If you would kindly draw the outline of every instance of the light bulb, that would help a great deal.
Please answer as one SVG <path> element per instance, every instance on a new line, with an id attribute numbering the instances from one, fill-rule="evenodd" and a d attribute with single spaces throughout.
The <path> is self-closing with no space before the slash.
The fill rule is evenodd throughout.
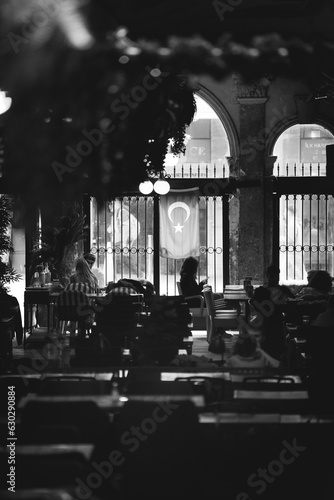
<path id="1" fill-rule="evenodd" d="M 157 194 L 164 195 L 168 193 L 170 189 L 170 184 L 165 180 L 159 179 L 155 182 L 154 186 L 154 190 Z"/>
<path id="2" fill-rule="evenodd" d="M 12 102 L 12 99 L 9 97 L 7 97 L 6 92 L 1 90 L 0 91 L 0 114 L 2 114 L 6 112 L 11 106 Z"/>
<path id="3" fill-rule="evenodd" d="M 151 181 L 147 180 L 139 184 L 139 190 L 142 194 L 146 195 L 150 194 L 153 190 L 153 184 Z"/>

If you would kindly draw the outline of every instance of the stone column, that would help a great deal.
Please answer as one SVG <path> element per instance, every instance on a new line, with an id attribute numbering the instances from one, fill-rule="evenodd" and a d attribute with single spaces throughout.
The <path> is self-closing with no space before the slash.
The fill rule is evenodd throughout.
<path id="1" fill-rule="evenodd" d="M 239 188 L 234 195 L 230 195 L 229 206 L 229 279 L 231 284 L 236 284 L 239 282 L 238 269 L 239 241 L 239 221 L 240 213 L 239 192 Z M 226 157 L 229 167 L 229 176 L 238 179 L 240 174 L 240 167 L 239 158 L 233 157 Z"/>
<path id="2" fill-rule="evenodd" d="M 262 284 L 264 280 L 264 274 L 267 261 L 265 248 L 267 243 L 266 238 L 265 206 L 266 198 L 264 194 L 264 148 L 266 135 L 265 130 L 265 104 L 267 100 L 264 88 L 254 86 L 249 89 L 248 96 L 246 91 L 237 99 L 240 105 L 240 156 L 237 171 L 239 189 L 235 197 L 230 203 L 230 283 L 242 284 L 245 276 L 252 276 L 254 284 Z"/>
<path id="3" fill-rule="evenodd" d="M 264 262 L 265 270 L 269 265 L 273 264 L 273 253 L 274 229 L 273 225 L 274 215 L 274 204 L 273 200 L 274 184 L 273 171 L 274 165 L 277 159 L 277 156 L 268 156 L 264 158 L 264 166 L 265 170 L 264 181 L 264 201 L 265 205 L 264 216 L 264 240 L 265 244 L 264 253 Z"/>

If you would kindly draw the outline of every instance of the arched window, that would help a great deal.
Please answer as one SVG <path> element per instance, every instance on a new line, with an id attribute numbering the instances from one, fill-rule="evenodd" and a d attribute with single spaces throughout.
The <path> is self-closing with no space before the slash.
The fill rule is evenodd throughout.
<path id="1" fill-rule="evenodd" d="M 184 155 L 175 156 L 169 151 L 166 157 L 165 165 L 168 174 L 176 178 L 181 177 L 185 178 L 192 177 L 229 177 L 229 167 L 226 159 L 230 154 L 230 149 L 229 142 L 226 131 L 221 120 L 211 105 L 203 98 L 196 93 L 195 97 L 197 110 L 195 114 L 194 119 L 186 131 L 186 150 Z"/>
<path id="2" fill-rule="evenodd" d="M 284 189 L 280 189 L 278 210 L 279 232 L 279 264 L 281 271 L 281 282 L 291 284 L 301 284 L 306 282 L 306 278 L 308 270 L 327 270 L 332 276 L 334 272 L 334 200 L 333 195 L 322 191 L 324 185 L 319 183 L 326 174 L 326 146 L 334 143 L 334 136 L 329 130 L 317 124 L 306 125 L 294 125 L 283 132 L 276 142 L 273 153 L 277 158 L 273 173 L 277 178 L 279 184 L 280 178 L 301 178 L 297 185 L 293 182 L 284 184 Z"/>
<path id="3" fill-rule="evenodd" d="M 330 144 L 334 144 L 334 136 L 330 131 L 317 124 L 312 124 L 302 125 L 298 124 L 289 128 L 282 133 L 276 142 L 273 153 L 277 158 L 273 173 L 277 176 L 326 176 L 326 146 Z"/>

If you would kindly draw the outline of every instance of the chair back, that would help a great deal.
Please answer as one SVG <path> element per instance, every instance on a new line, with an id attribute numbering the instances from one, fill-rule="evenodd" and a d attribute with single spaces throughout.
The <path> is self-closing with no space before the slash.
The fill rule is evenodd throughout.
<path id="1" fill-rule="evenodd" d="M 74 290 L 82 292 L 85 294 L 91 294 L 96 292 L 96 289 L 87 283 L 77 282 L 79 283 L 71 283 L 68 285 L 67 286 L 65 290 L 66 291 Z"/>
<path id="2" fill-rule="evenodd" d="M 57 298 L 57 313 L 59 321 L 77 321 L 85 316 L 89 314 L 89 308 L 90 304 L 89 299 L 86 294 L 81 291 L 75 290 L 63 290 Z M 87 314 L 84 313 L 87 311 Z"/>
<path id="3" fill-rule="evenodd" d="M 329 414 L 333 414 L 334 410 L 334 401 L 332 396 L 334 384 L 333 358 L 334 342 L 334 336 L 333 327 L 322 327 L 311 325 L 304 329 L 306 341 L 305 350 L 309 357 L 308 363 L 309 367 L 309 378 L 308 380 L 310 397 L 314 407 Z"/>
<path id="4" fill-rule="evenodd" d="M 75 321 L 78 316 L 81 308 L 77 306 L 89 306 L 89 300 L 87 296 L 84 292 L 77 290 L 64 290 L 58 295 L 57 300 L 57 307 L 59 319 L 71 321 Z"/>
<path id="5" fill-rule="evenodd" d="M 96 322 L 95 331 L 97 334 L 101 333 L 105 335 L 111 344 L 112 347 L 119 346 L 125 347 L 126 339 L 131 337 L 135 332 L 138 321 L 138 313 L 142 310 L 141 294 L 131 294 L 119 295 L 112 290 L 103 298 L 97 302 L 98 309 L 96 310 L 95 321 Z"/>
<path id="6" fill-rule="evenodd" d="M 108 439 L 111 428 L 108 414 L 106 410 L 99 407 L 95 401 L 82 399 L 70 401 L 48 401 L 37 398 L 28 401 L 23 407 L 21 417 L 21 424 L 26 430 L 36 425 L 36 414 L 43 425 L 75 425 L 78 429 L 84 442 L 96 442 L 100 440 Z M 66 390 L 63 395 L 66 396 Z"/>
<path id="7" fill-rule="evenodd" d="M 206 287 L 203 289 L 203 293 L 207 309 L 207 312 L 209 316 L 215 316 L 215 309 L 214 296 L 211 287 Z"/>

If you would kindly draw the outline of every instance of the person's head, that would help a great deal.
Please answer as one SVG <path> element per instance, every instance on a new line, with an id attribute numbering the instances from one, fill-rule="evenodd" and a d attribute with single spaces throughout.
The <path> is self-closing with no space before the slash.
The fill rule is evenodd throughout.
<path id="1" fill-rule="evenodd" d="M 270 300 L 271 298 L 271 293 L 269 289 L 263 286 L 258 286 L 260 287 L 255 288 L 252 299 L 254 303 L 256 301 L 260 303 L 266 300 Z"/>
<path id="2" fill-rule="evenodd" d="M 89 265 L 86 259 L 80 257 L 76 260 L 75 271 L 79 273 L 82 273 L 88 270 L 86 269 L 89 269 Z"/>
<path id="3" fill-rule="evenodd" d="M 331 292 L 332 284 L 332 279 L 330 275 L 327 271 L 321 270 L 319 270 L 315 272 L 315 273 L 312 277 L 308 285 L 318 291 L 322 292 L 327 293 Z"/>
<path id="4" fill-rule="evenodd" d="M 95 257 L 96 256 L 91 253 L 86 253 L 84 256 L 84 258 L 88 264 L 91 270 L 94 264 L 96 259 Z"/>
<path id="5" fill-rule="evenodd" d="M 276 266 L 275 265 L 272 265 L 268 266 L 266 273 L 268 281 L 274 283 L 278 284 L 279 280 L 280 269 Z"/>
<path id="6" fill-rule="evenodd" d="M 198 261 L 196 258 L 189 256 L 191 257 L 186 258 L 183 263 L 180 272 L 180 274 L 184 273 L 190 275 L 196 275 L 198 267 Z"/>
<path id="7" fill-rule="evenodd" d="M 76 262 L 75 270 L 75 274 L 79 282 L 95 284 L 94 281 L 93 276 L 94 276 L 90 269 L 89 265 L 85 258 L 78 258 Z"/>
<path id="8" fill-rule="evenodd" d="M 257 346 L 257 342 L 255 338 L 253 338 L 245 328 L 242 328 L 242 329 L 239 334 L 236 342 L 234 348 L 234 354 L 238 354 L 240 356 L 244 357 L 248 357 L 252 356 L 256 352 Z"/>
<path id="9" fill-rule="evenodd" d="M 307 281 L 309 285 L 312 278 L 317 272 L 317 270 L 309 270 L 307 274 Z"/>

